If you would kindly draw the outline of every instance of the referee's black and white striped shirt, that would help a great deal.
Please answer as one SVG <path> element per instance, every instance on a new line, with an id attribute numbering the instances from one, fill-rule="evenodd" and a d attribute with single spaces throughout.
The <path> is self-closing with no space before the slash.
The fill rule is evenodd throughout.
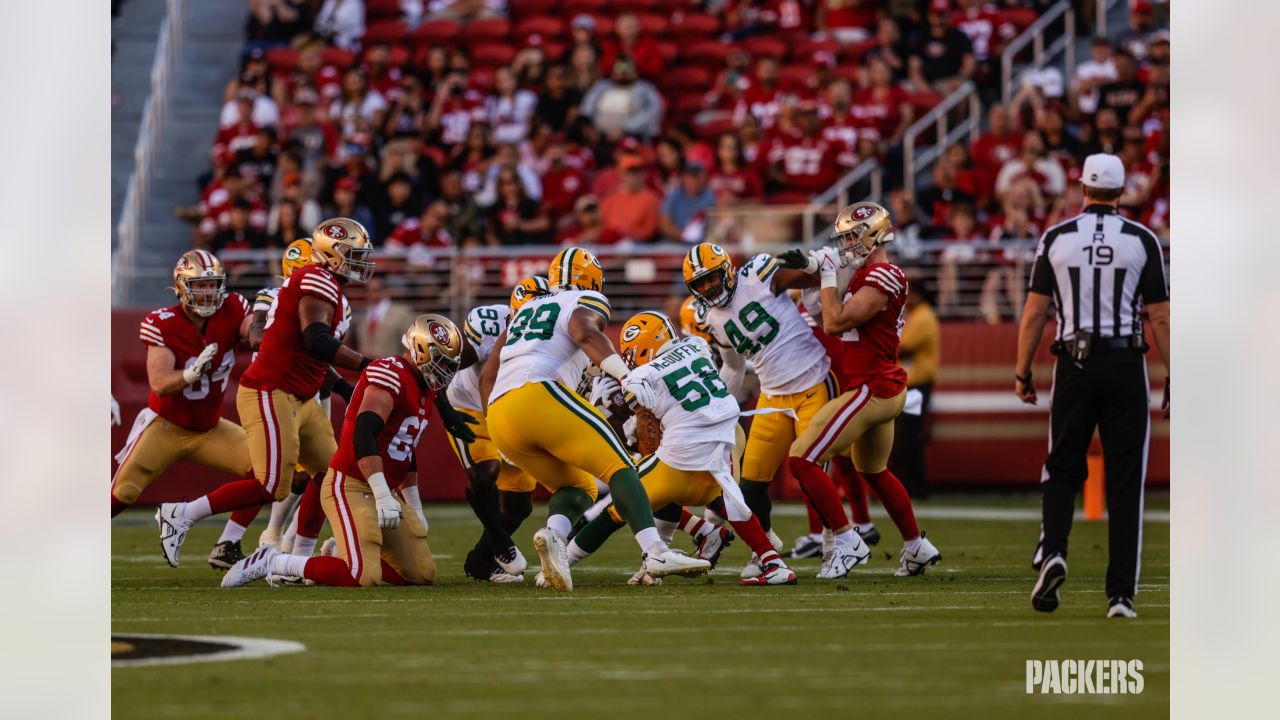
<path id="1" fill-rule="evenodd" d="M 1154 233 L 1143 225 L 1120 216 L 1112 206 L 1092 203 L 1079 215 L 1052 227 L 1045 232 L 1036 251 L 1029 291 L 1052 297 L 1057 311 L 1057 340 L 1067 342 L 1073 339 L 1077 330 L 1082 329 L 1104 339 L 1142 334 L 1139 302 L 1156 303 L 1170 300 L 1162 250 Z"/>

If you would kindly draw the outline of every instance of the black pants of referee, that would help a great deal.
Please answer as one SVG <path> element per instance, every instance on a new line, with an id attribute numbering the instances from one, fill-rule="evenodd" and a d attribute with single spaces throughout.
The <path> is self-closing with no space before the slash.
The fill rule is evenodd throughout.
<path id="1" fill-rule="evenodd" d="M 1132 349 L 1095 349 L 1081 365 L 1064 355 L 1056 363 L 1052 395 L 1050 451 L 1042 473 L 1042 537 L 1036 563 L 1051 554 L 1066 555 L 1077 495 L 1087 476 L 1087 453 L 1096 427 L 1102 443 L 1106 478 L 1106 500 L 1109 517 L 1109 562 L 1105 586 L 1109 597 L 1131 597 L 1136 594 L 1141 552 L 1143 502 L 1149 435 L 1149 391 L 1144 354 Z"/>

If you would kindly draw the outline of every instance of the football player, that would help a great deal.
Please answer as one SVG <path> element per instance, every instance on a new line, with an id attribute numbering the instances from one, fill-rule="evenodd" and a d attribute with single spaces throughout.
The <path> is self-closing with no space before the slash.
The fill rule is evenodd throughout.
<path id="1" fill-rule="evenodd" d="M 298 268 L 284 283 L 270 309 L 259 352 L 241 378 L 236 405 L 247 436 L 255 478 L 227 484 L 194 501 L 162 504 L 157 512 L 163 555 L 172 568 L 179 566 L 181 546 L 191 525 L 207 516 L 284 499 L 289 493 L 296 463 L 314 477 L 323 474 L 336 447 L 331 423 L 318 402 L 311 402 L 325 381 L 329 365 L 359 371 L 372 361 L 342 344 L 335 334 L 345 300 L 341 287 L 349 282 L 363 283 L 373 274 L 372 245 L 367 232 L 360 224 L 347 218 L 332 218 L 319 224 L 312 235 L 313 264 Z"/>
<path id="2" fill-rule="evenodd" d="M 820 578 L 843 578 L 855 565 L 867 561 L 871 552 L 846 517 L 836 487 L 820 465 L 852 448 L 854 466 L 877 491 L 887 507 L 897 507 L 895 520 L 905 540 L 897 576 L 918 575 L 941 560 L 940 553 L 918 528 L 905 490 L 886 465 L 893 442 L 894 421 L 905 405 L 906 373 L 898 361 L 898 346 L 908 286 L 904 272 L 889 262 L 885 245 L 893 240 L 893 229 L 888 211 L 878 204 L 861 201 L 841 210 L 833 226 L 834 245 L 811 251 L 807 257 L 799 250 L 786 251 L 778 260 L 785 266 L 820 276 L 823 330 L 843 340 L 843 366 L 849 389 L 823 406 L 789 450 L 788 467 L 821 517 L 824 526 L 835 534 L 834 546 L 819 573 Z M 843 265 L 856 269 L 846 287 L 839 287 L 838 275 Z"/>
<path id="3" fill-rule="evenodd" d="M 484 528 L 483 534 L 464 566 L 469 575 L 494 582 L 522 582 L 527 562 L 510 536 L 532 512 L 532 492 L 536 483 L 528 474 L 503 460 L 493 443 L 482 409 L 479 384 L 481 367 L 496 348 L 497 342 L 509 321 L 529 299 L 551 294 L 547 278 L 535 276 L 524 280 L 513 288 L 509 304 L 494 304 L 474 308 L 468 315 L 462 331 L 477 354 L 477 364 L 459 372 L 448 388 L 448 397 L 453 406 L 476 421 L 475 431 L 476 439 L 470 445 L 452 437 L 451 444 L 468 476 L 467 499 Z"/>
<path id="4" fill-rule="evenodd" d="M 634 379 L 645 379 L 655 390 L 657 401 L 651 412 L 661 427 L 661 440 L 656 450 L 639 462 L 639 476 L 653 506 L 663 540 L 669 544 L 681 519 L 683 506 L 713 506 L 719 515 L 725 516 L 760 559 L 765 571 L 754 578 L 739 580 L 744 585 L 796 584 L 796 574 L 787 567 L 747 505 L 737 483 L 744 434 L 738 424 L 739 407 L 713 365 L 707 342 L 697 338 L 679 338 L 668 316 L 658 312 L 642 312 L 631 317 L 622 327 L 620 349 Z M 582 529 L 569 544 L 568 559 L 572 566 L 596 551 L 624 522 L 616 508 L 612 506 Z M 633 581 L 649 583 L 643 567 Z"/>
<path id="5" fill-rule="evenodd" d="M 339 447 L 323 480 L 322 501 L 325 513 L 333 529 L 338 556 L 283 555 L 275 546 L 265 545 L 230 568 L 222 580 L 222 587 L 237 587 L 265 577 L 271 585 L 275 577 L 299 577 L 321 584 L 343 587 L 391 585 L 433 585 L 437 570 L 427 539 L 426 521 L 417 492 L 405 492 L 417 488 L 417 449 L 436 398 L 463 364 L 464 342 L 456 326 L 444 316 L 429 314 L 417 317 L 401 339 L 405 348 L 399 356 L 380 359 L 366 366 L 357 383 L 346 412 Z"/>
<path id="6" fill-rule="evenodd" d="M 629 452 L 602 414 L 562 380 L 567 376 L 579 376 L 589 363 L 595 363 L 601 371 L 620 381 L 622 390 L 632 394 L 640 405 L 651 408 L 657 400 L 649 382 L 629 379 L 629 369 L 603 331 L 612 310 L 602 293 L 603 271 L 595 256 L 580 247 L 562 249 L 552 262 L 547 277 L 555 293 L 527 301 L 511 321 L 483 369 L 480 386 L 491 437 L 500 453 L 552 491 L 547 526 L 535 532 L 534 540 L 548 584 L 560 592 L 573 590 L 565 540 L 577 518 L 596 498 L 595 477 L 607 480 L 619 513 L 629 524 L 646 558 L 645 565 L 652 576 L 706 572 L 710 563 L 671 551 L 654 526 L 652 510 Z"/>
<path id="7" fill-rule="evenodd" d="M 741 488 L 748 505 L 778 550 L 784 545 L 771 529 L 769 485 L 782 463 L 793 440 L 804 432 L 819 408 L 838 394 L 837 382 L 824 349 L 807 326 L 785 290 L 814 284 L 814 279 L 798 269 L 784 269 L 768 254 L 755 255 L 741 270 L 736 269 L 728 253 L 715 244 L 703 242 L 691 249 L 684 260 L 683 273 L 687 288 L 699 301 L 696 323 L 705 327 L 714 344 L 721 347 L 722 373 L 732 393 L 737 391 L 744 357 L 751 360 L 762 389 L 742 460 Z M 757 556 L 741 572 L 743 579 L 759 576 L 765 569 Z"/>
<path id="8" fill-rule="evenodd" d="M 133 504 L 155 478 L 179 460 L 188 459 L 242 478 L 249 476 L 251 466 L 243 428 L 221 416 L 222 402 L 235 361 L 235 349 L 242 342 L 249 342 L 251 315 L 248 302 L 238 293 L 228 293 L 222 263 L 210 252 L 194 249 L 182 255 L 173 269 L 173 288 L 179 303 L 150 313 L 140 323 L 140 341 L 147 347 L 148 405 L 138 414 L 123 449 L 115 456 L 119 464 L 111 485 L 111 512 L 112 518 Z"/>

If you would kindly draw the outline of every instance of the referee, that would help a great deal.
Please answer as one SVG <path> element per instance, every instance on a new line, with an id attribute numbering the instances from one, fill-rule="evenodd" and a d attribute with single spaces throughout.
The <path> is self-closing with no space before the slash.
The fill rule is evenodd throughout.
<path id="1" fill-rule="evenodd" d="M 1056 359 L 1051 396 L 1049 453 L 1042 472 L 1042 529 L 1034 563 L 1040 574 L 1031 595 L 1033 609 L 1051 613 L 1059 604 L 1059 590 L 1066 578 L 1068 541 L 1078 492 L 1087 476 L 1086 456 L 1096 427 L 1102 443 L 1107 481 L 1106 498 L 1109 515 L 1109 562 L 1105 584 L 1109 601 L 1107 617 L 1137 617 L 1133 605 L 1140 565 L 1143 501 L 1149 438 L 1149 391 L 1141 310 L 1145 306 L 1155 344 L 1164 358 L 1166 378 L 1169 371 L 1170 302 L 1162 252 L 1154 234 L 1144 226 L 1120 216 L 1116 208 L 1124 186 L 1124 167 L 1118 156 L 1097 153 L 1086 158 L 1082 174 L 1084 212 L 1047 230 L 1038 246 L 1020 326 L 1015 371 L 1015 393 L 1024 404 L 1038 402 L 1031 365 L 1050 314 L 1050 303 L 1056 308 L 1057 331 L 1052 351 Z M 1168 410 L 1167 379 L 1163 409 Z"/>

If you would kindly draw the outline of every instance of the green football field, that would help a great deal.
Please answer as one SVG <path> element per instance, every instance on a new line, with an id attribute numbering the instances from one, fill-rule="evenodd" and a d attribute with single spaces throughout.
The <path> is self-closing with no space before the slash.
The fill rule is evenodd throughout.
<path id="1" fill-rule="evenodd" d="M 921 526 L 943 553 L 943 562 L 921 578 L 894 578 L 900 541 L 887 519 L 872 512 L 885 537 L 867 565 L 840 582 L 816 581 L 817 560 L 794 561 L 801 583 L 794 587 L 736 587 L 737 572 L 750 553 L 736 542 L 709 579 L 668 579 L 662 587 L 628 587 L 624 582 L 638 565 L 638 547 L 621 532 L 596 556 L 574 569 L 576 592 L 562 595 L 526 584 L 491 586 L 463 576 L 462 557 L 479 532 L 465 505 L 427 508 L 441 578 L 437 587 L 353 589 L 254 586 L 224 591 L 204 559 L 222 526 L 221 516 L 198 525 L 183 546 L 183 567 L 171 570 L 162 560 L 151 512 L 130 512 L 115 520 L 112 537 L 112 633 L 219 635 L 293 640 L 305 645 L 305 652 L 258 659 L 113 669 L 113 711 L 116 718 L 517 718 L 882 718 L 1167 717 L 1169 712 L 1169 529 L 1167 496 L 1149 497 L 1138 620 L 1105 620 L 1106 524 L 1078 521 L 1073 532 L 1070 572 L 1059 611 L 1048 616 L 1031 611 L 1028 596 L 1035 577 L 1028 564 L 1038 530 L 1037 497 L 945 497 L 916 504 Z M 1026 695 L 1027 659 L 1141 659 L 1146 689 L 1139 695 Z M 805 530 L 800 506 L 779 505 L 774 525 L 787 542 Z M 522 550 L 536 566 L 531 540 L 542 507 L 518 534 Z M 678 533 L 675 545 L 689 549 L 690 538 Z"/>

